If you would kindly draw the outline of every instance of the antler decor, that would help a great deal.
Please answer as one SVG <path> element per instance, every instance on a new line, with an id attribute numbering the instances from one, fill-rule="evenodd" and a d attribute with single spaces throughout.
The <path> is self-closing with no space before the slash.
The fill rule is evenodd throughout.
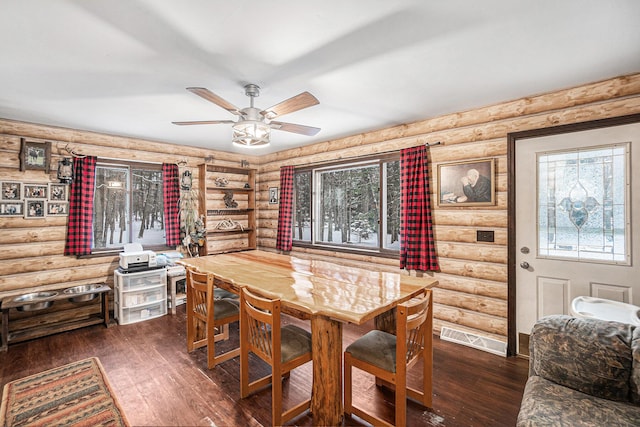
<path id="1" fill-rule="evenodd" d="M 232 230 L 239 229 L 243 231 L 244 231 L 244 228 L 242 224 L 237 221 L 229 219 L 230 218 L 226 218 L 221 221 L 215 226 L 215 229 L 224 230 Z"/>

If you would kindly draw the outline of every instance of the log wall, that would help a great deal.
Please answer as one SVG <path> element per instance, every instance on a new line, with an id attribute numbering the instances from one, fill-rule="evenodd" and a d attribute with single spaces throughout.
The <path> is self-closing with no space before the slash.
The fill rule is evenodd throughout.
<path id="1" fill-rule="evenodd" d="M 370 132 L 257 157 L 89 132 L 0 119 L 0 180 L 14 180 L 24 182 L 55 182 L 56 162 L 63 156 L 68 156 L 65 146 L 80 154 L 150 162 L 186 162 L 193 175 L 194 187 L 198 181 L 198 165 L 213 155 L 212 164 L 238 167 L 242 160 L 248 160 L 251 167 L 258 168 L 256 205 L 258 228 L 258 248 L 275 251 L 278 206 L 269 204 L 269 187 L 279 187 L 279 167 L 286 165 L 302 166 L 343 158 L 375 154 L 438 141 L 443 144 L 430 148 L 432 191 L 437 188 L 435 172 L 439 163 L 492 157 L 496 159 L 496 205 L 487 207 L 457 207 L 437 208 L 433 194 L 435 236 L 441 270 L 431 275 L 440 281 L 434 293 L 434 323 L 436 330 L 448 326 L 505 341 L 507 333 L 507 133 L 626 115 L 640 112 L 640 73 L 558 91 Z M 32 219 L 0 216 L 0 292 L 28 287 L 48 287 L 67 282 L 69 286 L 99 282 L 113 285 L 113 271 L 117 266 L 117 257 L 79 259 L 63 256 L 67 217 Z M 19 170 L 20 137 L 31 140 L 52 142 L 51 173 Z M 369 265 L 373 268 L 398 271 L 398 260 L 357 254 L 294 248 L 293 255 L 322 258 L 345 264 Z M 496 234 L 494 243 L 476 243 L 476 230 L 492 230 Z"/>
<path id="2" fill-rule="evenodd" d="M 267 203 L 268 187 L 279 187 L 279 167 L 286 165 L 303 166 L 343 158 L 375 154 L 438 141 L 443 144 L 430 147 L 431 173 L 430 184 L 434 214 L 433 218 L 440 271 L 429 275 L 439 280 L 439 286 L 434 292 L 434 327 L 438 332 L 444 325 L 507 342 L 507 296 L 507 199 L 507 133 L 640 113 L 640 73 L 550 93 L 533 96 L 473 110 L 452 114 L 280 152 L 264 157 L 261 161 L 258 187 L 261 193 L 258 217 L 258 246 L 267 250 L 275 250 L 278 207 Z M 437 164 L 442 163 L 487 158 L 496 158 L 496 205 L 487 207 L 437 207 L 435 191 L 437 187 Z M 292 254 L 304 257 L 323 257 L 346 264 L 369 265 L 373 268 L 398 270 L 398 260 L 347 253 L 298 248 L 294 247 Z M 493 243 L 476 242 L 476 230 L 492 230 L 496 236 Z"/>
<path id="3" fill-rule="evenodd" d="M 63 157 L 71 157 L 66 147 L 81 155 L 88 154 L 114 159 L 161 163 L 179 163 L 181 173 L 188 168 L 193 175 L 193 185 L 197 190 L 199 173 L 198 165 L 207 162 L 218 165 L 240 167 L 241 160 L 247 160 L 253 168 L 257 161 L 256 157 L 164 143 L 26 123 L 0 119 L 0 181 L 13 181 L 43 183 L 56 182 L 57 163 Z M 34 287 L 44 289 L 93 283 L 106 283 L 113 288 L 113 272 L 118 266 L 118 256 L 106 256 L 82 259 L 63 255 L 66 236 L 67 216 L 26 219 L 19 217 L 0 216 L 0 293 Z M 22 137 L 30 141 L 51 141 L 51 171 L 48 175 L 43 171 L 20 171 L 19 157 Z M 84 316 L 81 310 L 70 310 L 68 316 Z M 56 302 L 49 310 L 55 312 L 57 307 L 70 308 Z M 113 305 L 113 295 L 109 296 Z M 38 321 L 34 315 L 34 322 Z"/>

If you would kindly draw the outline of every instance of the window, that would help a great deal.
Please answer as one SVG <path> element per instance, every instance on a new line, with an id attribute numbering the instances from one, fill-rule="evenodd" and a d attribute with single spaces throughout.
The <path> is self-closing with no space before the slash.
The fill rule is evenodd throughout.
<path id="1" fill-rule="evenodd" d="M 400 242 L 400 163 L 398 157 L 384 157 L 353 163 L 334 164 L 329 166 L 296 170 L 294 178 L 293 237 L 295 245 L 310 245 L 393 254 L 399 252 Z"/>
<path id="2" fill-rule="evenodd" d="M 576 151 L 548 153 L 538 156 L 538 228 L 539 256 L 550 258 L 567 258 L 579 260 L 626 264 L 630 263 L 629 238 L 629 218 L 628 205 L 629 195 L 628 176 L 629 148 L 628 144 L 618 144 L 610 146 L 582 149 Z"/>
<path id="3" fill-rule="evenodd" d="M 92 248 L 98 251 L 122 248 L 127 243 L 139 243 L 146 247 L 165 244 L 162 171 L 160 165 L 142 165 L 122 162 L 117 164 L 97 163 L 96 170 L 95 192 L 94 196 L 93 237 Z"/>

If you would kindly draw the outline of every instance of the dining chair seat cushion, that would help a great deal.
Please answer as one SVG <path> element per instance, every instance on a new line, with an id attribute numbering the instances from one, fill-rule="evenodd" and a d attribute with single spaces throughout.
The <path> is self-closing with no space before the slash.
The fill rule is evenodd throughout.
<path id="1" fill-rule="evenodd" d="M 281 328 L 281 363 L 285 363 L 295 358 L 311 351 L 311 334 L 307 331 L 294 325 L 286 325 Z"/>
<path id="2" fill-rule="evenodd" d="M 389 372 L 396 372 L 396 336 L 386 332 L 378 330 L 372 330 L 349 345 L 345 351 L 349 353 L 355 358 L 371 364 Z"/>
<path id="3" fill-rule="evenodd" d="M 214 288 L 214 300 L 229 299 L 239 299 L 239 295 L 236 294 L 227 290 L 219 288 Z"/>
<path id="4" fill-rule="evenodd" d="M 214 301 L 214 319 L 220 319 L 239 314 L 239 305 L 234 301 L 232 301 L 225 299 L 217 301 Z"/>

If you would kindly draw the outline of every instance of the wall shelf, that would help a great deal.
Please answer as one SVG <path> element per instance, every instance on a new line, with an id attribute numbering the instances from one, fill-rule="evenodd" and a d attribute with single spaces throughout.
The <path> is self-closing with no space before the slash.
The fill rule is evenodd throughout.
<path id="1" fill-rule="evenodd" d="M 245 250 L 256 249 L 256 227 L 255 198 L 256 170 L 252 169 L 203 164 L 199 165 L 200 214 L 204 216 L 206 232 L 206 244 L 200 249 L 200 255 L 204 255 Z M 241 224 L 243 229 L 238 228 L 228 230 L 215 228 L 225 216 Z M 224 198 L 229 192 L 233 193 L 233 200 L 238 207 L 229 207 Z M 223 178 L 229 183 L 225 186 L 216 185 L 216 178 Z"/>

